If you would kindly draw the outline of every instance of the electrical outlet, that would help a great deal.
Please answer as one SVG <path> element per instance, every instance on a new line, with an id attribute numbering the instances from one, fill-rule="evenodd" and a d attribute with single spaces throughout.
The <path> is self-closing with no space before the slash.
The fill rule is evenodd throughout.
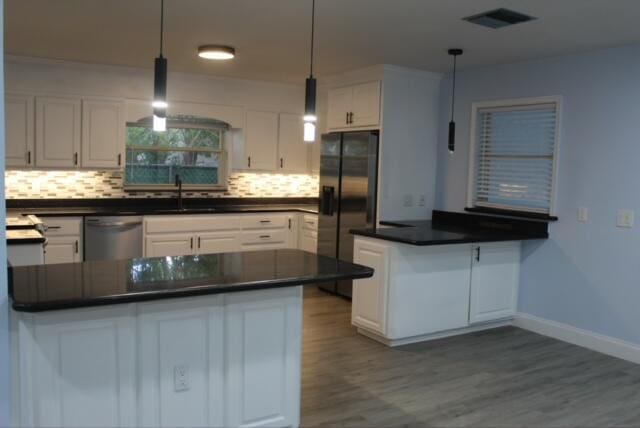
<path id="1" fill-rule="evenodd" d="M 588 220 L 588 209 L 585 207 L 579 207 L 578 210 L 577 218 L 579 222 L 586 223 Z"/>
<path id="2" fill-rule="evenodd" d="M 623 228 L 632 228 L 634 225 L 634 210 L 618 210 L 617 216 L 617 220 L 616 225 Z"/>
<path id="3" fill-rule="evenodd" d="M 419 197 L 419 206 L 424 207 L 426 203 L 426 195 L 422 194 Z"/>
<path id="4" fill-rule="evenodd" d="M 405 194 L 403 203 L 404 207 L 412 207 L 413 205 L 413 196 L 410 194 Z"/>
<path id="5" fill-rule="evenodd" d="M 190 390 L 189 373 L 189 365 L 175 365 L 174 368 L 174 389 L 176 392 Z"/>

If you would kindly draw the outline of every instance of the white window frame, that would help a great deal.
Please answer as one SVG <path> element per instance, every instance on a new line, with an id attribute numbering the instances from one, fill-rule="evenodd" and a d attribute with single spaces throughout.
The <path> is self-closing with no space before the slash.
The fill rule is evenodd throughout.
<path id="1" fill-rule="evenodd" d="M 477 146 L 477 118 L 479 109 L 492 108 L 508 108 L 527 107 L 542 104 L 556 104 L 556 112 L 555 141 L 554 147 L 552 169 L 551 195 L 548 215 L 553 218 L 556 214 L 556 204 L 558 173 L 560 138 L 561 133 L 560 129 L 562 112 L 562 96 L 558 95 L 553 96 L 533 97 L 509 99 L 486 101 L 473 102 L 471 107 L 470 142 L 468 165 L 467 202 L 466 206 L 470 208 L 487 209 L 494 209 L 506 211 L 513 211 L 514 213 L 523 212 L 535 214 L 548 214 L 539 210 L 529 209 L 525 207 L 519 207 L 504 205 L 475 205 L 475 161 Z"/>
<path id="2" fill-rule="evenodd" d="M 221 148 L 213 150 L 203 150 L 220 154 L 220 165 L 218 173 L 220 182 L 214 185 L 210 184 L 185 184 L 181 187 L 183 191 L 199 192 L 216 191 L 224 191 L 228 190 L 228 182 L 230 166 L 229 154 L 227 148 L 229 145 L 229 131 L 221 131 L 220 140 Z M 125 140 L 125 164 L 123 172 L 123 188 L 125 192 L 158 191 L 171 191 L 177 189 L 174 184 L 125 184 L 126 174 L 126 152 L 129 147 Z M 139 126 L 132 122 L 125 126 Z M 167 147 L 166 151 L 180 151 L 180 149 L 173 150 Z M 191 151 L 202 151 L 197 149 Z M 181 151 L 190 151 L 184 149 Z"/>

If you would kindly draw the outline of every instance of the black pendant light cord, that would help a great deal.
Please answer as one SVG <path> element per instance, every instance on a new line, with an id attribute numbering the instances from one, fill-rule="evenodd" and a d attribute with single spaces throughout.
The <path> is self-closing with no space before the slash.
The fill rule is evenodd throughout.
<path id="1" fill-rule="evenodd" d="M 311 32 L 310 63 L 310 77 L 313 77 L 313 72 L 314 50 L 314 46 L 315 14 L 315 0 L 312 0 L 312 13 L 311 28 Z"/>
<path id="2" fill-rule="evenodd" d="M 455 98 L 456 82 L 456 71 L 457 55 L 454 54 L 453 57 L 454 64 L 453 65 L 453 69 L 452 90 L 452 95 L 451 114 L 451 121 L 455 120 L 454 119 Z"/>
<path id="3" fill-rule="evenodd" d="M 164 28 L 164 0 L 161 0 L 161 12 L 160 33 L 160 57 L 163 57 L 163 48 Z"/>

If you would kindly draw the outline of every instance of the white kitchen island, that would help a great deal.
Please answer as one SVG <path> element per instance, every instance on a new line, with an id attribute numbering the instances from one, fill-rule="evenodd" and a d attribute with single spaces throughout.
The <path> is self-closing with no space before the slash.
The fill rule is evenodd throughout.
<path id="1" fill-rule="evenodd" d="M 12 341 L 13 365 L 13 418 L 15 426 L 123 427 L 298 426 L 300 416 L 300 390 L 302 315 L 302 285 L 342 278 L 364 278 L 374 272 L 370 269 L 297 250 L 268 251 L 21 267 L 12 269 L 13 282 Z"/>

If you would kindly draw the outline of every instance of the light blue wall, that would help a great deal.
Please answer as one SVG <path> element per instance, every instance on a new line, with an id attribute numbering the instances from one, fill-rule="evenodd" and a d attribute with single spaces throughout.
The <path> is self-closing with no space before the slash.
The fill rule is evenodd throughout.
<path id="1" fill-rule="evenodd" d="M 457 143 L 455 155 L 450 156 L 446 149 L 446 126 L 449 120 L 450 96 L 450 78 L 444 79 L 441 94 L 436 208 L 460 211 L 465 207 L 467 185 L 470 112 L 473 101 L 554 95 L 563 96 L 557 202 L 559 221 L 550 227 L 551 238 L 544 242 L 524 244 L 519 311 L 640 344 L 640 45 L 521 63 L 470 70 L 459 74 L 456 103 Z M 635 229 L 620 229 L 615 227 L 617 209 L 632 209 L 637 211 Z M 585 224 L 577 222 L 577 208 L 585 205 L 589 210 L 589 221 Z"/>
<path id="2" fill-rule="evenodd" d="M 6 256 L 6 247 L 5 228 L 0 226 L 0 262 L 0 282 L 0 427 L 9 426 L 10 418 L 10 364 L 9 341 L 9 304 L 7 294 L 7 285 Z M 4 92 L 4 77 L 3 56 L 0 56 L 0 159 L 4 159 L 5 155 Z M 4 225 L 6 220 L 4 185 L 4 162 L 0 162 L 0 224 Z M 3 41 L 3 21 L 4 1 L 0 0 L 0 46 L 4 46 Z"/>

